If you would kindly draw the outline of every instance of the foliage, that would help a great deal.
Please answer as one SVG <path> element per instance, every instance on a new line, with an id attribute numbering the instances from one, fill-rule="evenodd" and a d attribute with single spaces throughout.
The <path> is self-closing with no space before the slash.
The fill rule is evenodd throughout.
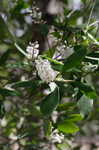
<path id="1" fill-rule="evenodd" d="M 64 10 L 64 15 L 62 19 L 58 16 L 54 16 L 54 19 L 52 23 L 54 30 L 50 33 L 48 33 L 51 27 L 39 18 L 41 16 L 35 16 L 40 26 L 39 31 L 45 38 L 49 34 L 54 38 L 54 45 L 49 46 L 47 49 L 38 55 L 38 45 L 28 44 L 32 38 L 32 30 L 31 7 L 33 5 L 31 1 L 19 0 L 15 1 L 1 0 L 0 11 L 0 131 L 0 149 L 5 150 L 11 149 L 16 143 L 21 149 L 28 150 L 51 149 L 49 145 L 55 145 L 60 150 L 64 150 L 64 146 L 70 148 L 68 144 L 66 144 L 66 140 L 75 137 L 78 133 L 83 132 L 83 126 L 86 121 L 95 120 L 99 121 L 98 114 L 99 109 L 98 96 L 99 87 L 98 83 L 99 81 L 98 77 L 99 73 L 99 45 L 97 31 L 97 27 L 95 26 L 96 20 L 91 18 L 88 14 L 86 19 L 84 11 L 89 13 L 93 10 L 88 1 L 82 0 L 83 8 L 74 11 L 67 7 Z M 84 20 L 79 26 L 78 22 L 81 16 Z M 90 7 L 88 11 L 86 3 Z M 66 5 L 68 1 L 64 1 Z M 37 55 L 33 55 L 37 52 Z M 39 68 L 37 65 L 38 62 Z"/>

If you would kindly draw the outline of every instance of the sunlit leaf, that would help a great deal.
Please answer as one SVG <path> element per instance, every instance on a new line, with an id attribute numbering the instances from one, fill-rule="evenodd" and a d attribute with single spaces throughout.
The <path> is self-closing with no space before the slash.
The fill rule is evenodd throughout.
<path id="1" fill-rule="evenodd" d="M 59 110 L 57 111 L 64 111 L 71 110 L 75 108 L 75 102 L 65 102 L 67 103 L 60 104 L 57 109 Z"/>
<path id="2" fill-rule="evenodd" d="M 80 115 L 82 114 L 73 114 L 71 115 L 67 118 L 67 119 L 72 122 L 76 122 L 82 120 L 84 118 Z"/>
<path id="3" fill-rule="evenodd" d="M 80 112 L 83 116 L 87 115 L 92 111 L 93 107 L 93 99 L 88 99 L 88 97 L 87 97 L 84 95 L 83 95 L 78 102 L 78 105 Z"/>
<path id="4" fill-rule="evenodd" d="M 7 25 L 5 21 L 4 20 L 0 14 L 0 40 L 3 41 L 3 40 L 8 38 L 9 40 L 13 42 L 14 41 L 14 37 L 13 36 L 9 30 Z"/>
<path id="5" fill-rule="evenodd" d="M 75 123 L 67 121 L 65 121 L 61 122 L 59 125 L 58 123 L 58 127 L 59 131 L 61 131 L 68 134 L 72 134 L 78 132 L 79 130 L 79 128 Z"/>

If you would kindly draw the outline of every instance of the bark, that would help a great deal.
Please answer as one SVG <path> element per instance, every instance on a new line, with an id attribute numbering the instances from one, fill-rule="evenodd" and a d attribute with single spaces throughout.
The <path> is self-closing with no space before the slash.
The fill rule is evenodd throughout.
<path id="1" fill-rule="evenodd" d="M 89 144 L 85 144 L 81 146 L 80 150 L 91 150 L 91 145 Z"/>
<path id="2" fill-rule="evenodd" d="M 33 41 L 38 41 L 40 46 L 39 49 L 40 49 L 40 53 L 42 53 L 42 51 L 47 50 L 49 48 L 49 44 L 50 42 L 51 44 L 50 43 L 50 47 L 52 44 L 53 43 L 49 41 L 51 40 L 49 38 L 48 40 L 50 30 L 52 25 L 53 25 L 53 21 L 55 16 L 62 13 L 63 11 L 63 3 L 59 0 L 44 0 L 42 3 L 42 0 L 37 0 L 37 5 L 40 9 L 42 13 L 42 17 L 43 23 L 33 23 L 33 36 L 32 41 L 35 42 Z M 40 27 L 42 24 L 46 24 L 48 28 L 48 34 L 45 35 L 41 33 L 41 31 Z"/>

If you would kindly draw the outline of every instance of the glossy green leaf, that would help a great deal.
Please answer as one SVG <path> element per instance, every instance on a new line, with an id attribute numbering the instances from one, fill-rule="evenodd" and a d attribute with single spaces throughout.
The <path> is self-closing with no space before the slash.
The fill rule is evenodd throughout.
<path id="1" fill-rule="evenodd" d="M 9 40 L 13 41 L 14 39 L 14 38 L 10 31 L 9 30 L 7 25 L 3 18 L 0 16 L 0 40 L 3 41 L 3 39 L 9 38 Z"/>
<path id="2" fill-rule="evenodd" d="M 84 94 L 80 99 L 77 104 L 79 108 L 80 112 L 83 116 L 87 115 L 92 111 L 93 107 L 93 99 L 88 99 L 88 96 L 87 98 Z"/>
<path id="3" fill-rule="evenodd" d="M 12 87 L 16 88 L 21 87 L 35 87 L 39 86 L 42 82 L 39 80 L 34 81 L 30 80 L 31 81 L 21 81 L 14 83 L 13 83 Z"/>
<path id="4" fill-rule="evenodd" d="M 56 108 L 59 103 L 60 97 L 59 90 L 58 86 L 54 91 L 55 92 L 53 92 L 44 99 L 41 103 L 40 108 L 42 113 L 46 116 L 52 115 L 51 114 Z"/>
<path id="5" fill-rule="evenodd" d="M 62 72 L 63 64 L 56 64 L 52 63 L 52 68 L 57 71 Z"/>
<path id="6" fill-rule="evenodd" d="M 45 134 L 46 136 L 50 136 L 52 129 L 52 124 L 50 120 L 45 120 L 44 123 L 44 128 Z"/>
<path id="7" fill-rule="evenodd" d="M 76 67 L 81 64 L 82 61 L 86 55 L 86 47 L 84 46 L 77 46 L 75 48 L 75 52 L 71 55 L 69 56 L 71 57 L 69 57 L 64 61 L 63 72 L 69 71 L 68 70 Z"/>
<path id="8" fill-rule="evenodd" d="M 1 118 L 5 115 L 5 111 L 3 103 L 3 101 L 0 101 L 0 118 Z"/>
<path id="9" fill-rule="evenodd" d="M 73 114 L 71 115 L 67 118 L 67 119 L 72 122 L 76 122 L 82 120 L 84 118 L 80 115 L 82 114 Z"/>
<path id="10" fill-rule="evenodd" d="M 60 65 L 64 65 L 62 63 L 56 60 L 46 56 L 42 56 L 42 57 L 47 59 L 52 63 L 58 65 L 59 64 Z"/>
<path id="11" fill-rule="evenodd" d="M 75 123 L 67 121 L 64 121 L 59 124 L 58 125 L 58 130 L 65 133 L 70 134 L 71 134 L 75 133 L 79 131 L 79 128 Z"/>
<path id="12" fill-rule="evenodd" d="M 71 110 L 75 108 L 75 102 L 65 102 L 67 103 L 60 104 L 57 109 L 59 111 L 64 111 Z"/>
<path id="13" fill-rule="evenodd" d="M 20 96 L 21 95 L 18 91 L 14 90 L 9 90 L 4 88 L 0 88 L 0 95 L 5 96 Z"/>
<path id="14" fill-rule="evenodd" d="M 7 50 L 0 58 L 0 66 L 5 64 L 6 61 L 10 53 L 10 50 Z"/>
<path id="15" fill-rule="evenodd" d="M 21 15 L 19 16 L 22 17 L 22 14 L 20 13 L 22 9 L 24 9 L 29 8 L 29 4 L 23 0 L 18 0 L 15 6 L 11 9 L 10 8 L 10 12 L 12 16 L 10 17 L 14 18 L 16 15 L 16 17 L 18 20 L 17 16 Z M 19 19 L 19 21 L 20 21 L 20 20 Z M 23 21 L 23 20 L 22 19 L 22 21 Z"/>
<path id="16" fill-rule="evenodd" d="M 88 97 L 92 99 L 96 99 L 97 95 L 94 89 L 92 89 L 92 87 L 84 83 L 82 83 L 77 81 L 72 84 L 77 87 L 78 87 L 80 91 Z"/>

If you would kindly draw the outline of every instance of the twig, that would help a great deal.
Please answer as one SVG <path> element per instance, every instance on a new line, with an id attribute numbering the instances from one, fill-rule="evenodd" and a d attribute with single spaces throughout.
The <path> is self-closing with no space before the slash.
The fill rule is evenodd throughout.
<path id="1" fill-rule="evenodd" d="M 86 31 L 88 30 L 84 31 L 86 33 L 84 34 L 88 34 L 87 35 L 95 44 L 99 46 L 99 42 L 92 36 L 94 35 L 92 35 L 88 32 Z"/>
<path id="2" fill-rule="evenodd" d="M 89 25 L 92 15 L 96 2 L 96 0 L 94 0 L 93 5 L 91 9 L 90 16 L 89 14 L 88 22 L 86 28 L 88 30 Z"/>
<path id="3" fill-rule="evenodd" d="M 92 57 L 86 56 L 85 58 L 93 60 L 95 60 L 99 61 L 99 58 Z"/>
<path id="4" fill-rule="evenodd" d="M 93 26 L 97 24 L 99 24 L 99 21 L 96 21 L 94 22 L 90 24 L 89 23 L 89 27 Z"/>
<path id="5" fill-rule="evenodd" d="M 18 47 L 20 46 L 16 43 L 14 43 L 14 45 L 22 54 L 28 58 L 27 53 L 23 51 L 21 47 Z"/>
<path id="6" fill-rule="evenodd" d="M 58 78 L 54 81 L 58 81 L 67 83 L 74 82 L 74 80 L 70 80 L 58 79 Z"/>

